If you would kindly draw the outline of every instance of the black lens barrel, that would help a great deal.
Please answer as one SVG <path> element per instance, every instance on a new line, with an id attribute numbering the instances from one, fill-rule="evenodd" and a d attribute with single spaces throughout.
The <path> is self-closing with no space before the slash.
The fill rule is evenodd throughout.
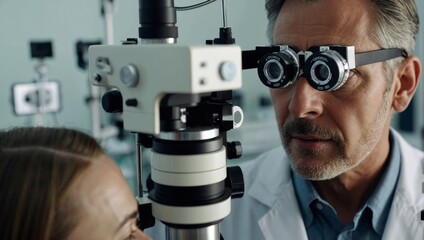
<path id="1" fill-rule="evenodd" d="M 143 39 L 155 39 L 178 38 L 178 30 L 176 26 L 176 11 L 173 0 L 139 0 L 139 21 L 140 25 L 139 30 L 139 37 Z"/>
<path id="2" fill-rule="evenodd" d="M 258 74 L 260 79 L 264 85 L 270 88 L 283 88 L 291 84 L 297 77 L 299 65 L 295 58 L 288 53 L 284 52 L 269 53 L 265 55 L 259 60 L 258 65 Z"/>
<path id="3" fill-rule="evenodd" d="M 304 67 L 304 74 L 309 84 L 314 88 L 320 91 L 332 91 L 337 89 L 342 86 L 347 78 L 347 74 L 349 73 L 349 69 L 341 55 L 334 51 L 330 50 L 329 51 L 317 52 L 310 56 L 306 61 Z"/>

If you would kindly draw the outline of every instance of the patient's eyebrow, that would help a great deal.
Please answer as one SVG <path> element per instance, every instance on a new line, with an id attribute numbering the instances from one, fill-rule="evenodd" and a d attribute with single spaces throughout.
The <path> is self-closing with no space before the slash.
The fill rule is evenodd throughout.
<path id="1" fill-rule="evenodd" d="M 116 231 L 120 231 L 118 230 L 120 229 L 129 221 L 133 219 L 137 218 L 138 214 L 138 210 L 135 210 L 135 211 L 127 215 L 119 225 Z"/>

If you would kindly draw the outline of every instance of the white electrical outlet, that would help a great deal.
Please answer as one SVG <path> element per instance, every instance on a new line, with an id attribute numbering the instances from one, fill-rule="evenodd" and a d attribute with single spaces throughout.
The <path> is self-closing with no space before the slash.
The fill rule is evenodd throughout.
<path id="1" fill-rule="evenodd" d="M 12 90 L 14 111 L 16 115 L 24 115 L 42 113 L 49 113 L 56 112 L 60 111 L 61 106 L 60 101 L 60 92 L 59 83 L 56 81 L 47 81 L 49 82 L 31 83 L 20 83 L 12 85 Z"/>

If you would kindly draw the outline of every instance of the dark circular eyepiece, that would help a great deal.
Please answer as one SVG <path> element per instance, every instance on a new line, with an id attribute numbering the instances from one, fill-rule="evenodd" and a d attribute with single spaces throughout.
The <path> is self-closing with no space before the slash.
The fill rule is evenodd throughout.
<path id="1" fill-rule="evenodd" d="M 288 86 L 293 83 L 296 79 L 298 74 L 299 66 L 299 62 L 297 56 L 295 52 L 289 48 L 282 51 L 270 53 L 265 55 L 259 60 L 258 65 L 258 74 L 261 81 L 264 85 L 270 88 L 283 88 Z"/>
<path id="2" fill-rule="evenodd" d="M 274 82 L 279 81 L 279 79 L 281 79 L 284 74 L 284 69 L 281 63 L 274 59 L 271 59 L 265 63 L 265 65 L 263 69 L 265 75 L 269 81 Z"/>
<path id="3" fill-rule="evenodd" d="M 349 74 L 349 67 L 346 60 L 337 52 L 332 50 L 327 51 L 314 53 L 306 60 L 304 68 L 304 73 L 307 80 L 311 86 L 320 91 L 332 91 L 337 89 L 343 85 L 347 78 Z"/>
<path id="4" fill-rule="evenodd" d="M 174 1 L 170 0 L 139 0 L 139 21 L 140 25 L 139 30 L 139 37 L 142 39 L 161 39 L 174 38 L 174 39 L 178 37 L 178 30 L 176 26 L 176 10 L 174 5 Z"/>
<path id="5" fill-rule="evenodd" d="M 326 81 L 331 75 L 330 70 L 328 66 L 324 64 L 320 64 L 322 65 L 317 65 L 314 70 L 314 74 L 317 80 L 324 81 Z"/>

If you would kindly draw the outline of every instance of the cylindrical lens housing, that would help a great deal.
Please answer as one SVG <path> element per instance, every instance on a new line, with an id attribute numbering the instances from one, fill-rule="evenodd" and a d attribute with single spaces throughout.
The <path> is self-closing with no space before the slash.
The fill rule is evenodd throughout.
<path id="1" fill-rule="evenodd" d="M 347 79 L 349 74 L 349 67 L 347 62 L 338 52 L 331 50 L 326 51 L 314 53 L 306 60 L 304 68 L 304 74 L 307 80 L 311 86 L 320 91 L 332 91 L 337 89 L 341 87 Z"/>
<path id="2" fill-rule="evenodd" d="M 176 11 L 173 0 L 139 0 L 139 13 L 140 18 L 139 37 L 142 39 L 163 39 L 172 38 L 176 39 L 178 36 L 178 31 L 176 25 Z"/>
<path id="3" fill-rule="evenodd" d="M 296 79 L 298 74 L 299 66 L 299 61 L 295 52 L 289 48 L 287 48 L 282 51 L 270 53 L 265 55 L 259 60 L 258 65 L 258 74 L 260 79 L 264 85 L 270 88 L 283 88 L 288 86 L 293 83 Z"/>

